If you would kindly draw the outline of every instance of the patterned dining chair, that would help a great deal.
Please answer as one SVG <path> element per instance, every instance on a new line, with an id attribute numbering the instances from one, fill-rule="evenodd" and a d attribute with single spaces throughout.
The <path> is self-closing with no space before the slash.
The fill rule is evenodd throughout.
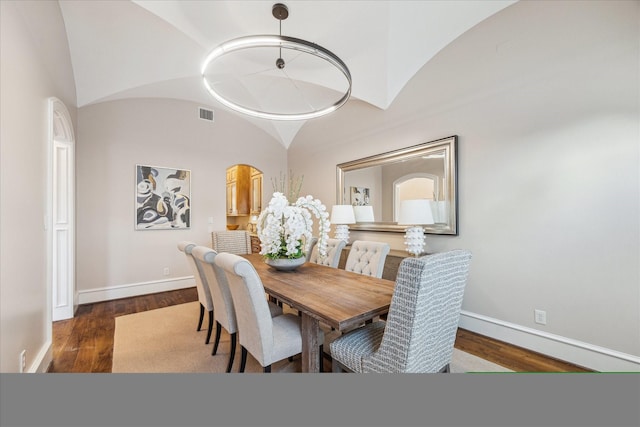
<path id="1" fill-rule="evenodd" d="M 360 274 L 381 278 L 384 270 L 384 265 L 388 254 L 390 250 L 390 244 L 382 242 L 357 240 L 352 243 L 352 244 L 346 259 L 345 270 L 354 272 Z M 342 331 L 336 331 L 334 328 L 326 329 L 326 325 L 320 324 L 326 331 L 326 343 L 329 344 L 338 337 L 360 327 L 365 324 L 371 324 L 372 320 L 368 320 L 364 323 Z M 330 345 L 327 345 L 323 356 L 329 360 L 332 361 L 331 349 Z M 337 254 L 338 260 L 341 255 Z M 374 320 L 379 320 L 378 316 Z"/>
<path id="2" fill-rule="evenodd" d="M 214 231 L 211 233 L 212 237 L 212 247 L 217 253 L 226 252 L 240 255 L 244 254 L 248 254 L 252 253 L 251 244 L 251 236 L 247 230 L 236 230 L 232 231 L 228 230 L 222 231 Z"/>
<path id="3" fill-rule="evenodd" d="M 251 354 L 263 368 L 263 372 L 271 372 L 271 367 L 273 363 L 289 358 L 302 352 L 302 344 L 301 321 L 298 316 L 288 313 L 273 317 L 269 315 L 268 303 L 265 297 L 265 289 L 257 272 L 248 260 L 237 255 L 228 253 L 219 253 L 215 258 L 215 264 L 225 272 L 231 293 L 235 309 L 242 357 L 239 372 L 244 372 L 246 363 L 247 353 Z M 321 330 L 318 335 L 318 342 L 322 343 L 325 338 Z M 322 354 L 322 346 L 319 353 Z"/>
<path id="4" fill-rule="evenodd" d="M 400 264 L 387 320 L 375 322 L 345 334 L 330 343 L 333 371 L 407 373 L 449 372 L 464 292 L 468 276 L 471 254 L 468 250 L 454 250 L 416 258 L 406 258 Z"/>
<path id="5" fill-rule="evenodd" d="M 194 276 L 198 298 L 200 305 L 200 311 L 197 331 L 200 331 L 203 323 L 205 309 L 208 313 L 208 318 L 209 322 L 205 344 L 209 344 L 211 336 L 214 319 L 214 307 L 209 286 L 203 273 L 193 257 L 192 251 L 197 246 L 195 243 L 187 241 L 182 241 L 178 243 L 178 249 L 186 255 L 188 264 Z"/>
<path id="6" fill-rule="evenodd" d="M 194 257 L 201 270 L 204 274 L 210 289 L 213 302 L 215 308 L 216 334 L 213 349 L 211 354 L 216 356 L 221 336 L 221 329 L 223 326 L 230 336 L 230 354 L 226 372 L 231 372 L 235 354 L 237 337 L 237 325 L 235 309 L 227 280 L 226 274 L 215 263 L 215 259 L 218 253 L 210 248 L 203 246 L 197 246 L 191 251 Z M 275 304 L 269 303 L 268 307 L 270 312 L 271 317 L 282 314 L 284 310 Z"/>
<path id="7" fill-rule="evenodd" d="M 352 244 L 345 265 L 345 270 L 379 278 L 381 278 L 383 273 L 386 258 L 390 250 L 390 246 L 388 243 L 380 242 L 356 240 Z"/>

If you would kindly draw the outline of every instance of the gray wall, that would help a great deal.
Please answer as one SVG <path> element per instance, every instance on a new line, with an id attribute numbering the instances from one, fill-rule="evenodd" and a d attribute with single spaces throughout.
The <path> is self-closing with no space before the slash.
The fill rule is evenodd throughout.
<path id="1" fill-rule="evenodd" d="M 427 251 L 467 248 L 474 253 L 463 309 L 500 327 L 505 325 L 569 344 L 577 340 L 582 348 L 619 351 L 638 366 L 640 353 L 639 104 L 638 2 L 518 2 L 479 24 L 443 50 L 414 77 L 386 112 L 360 102 L 351 102 L 332 116 L 306 124 L 289 151 L 289 167 L 312 176 L 307 191 L 324 200 L 335 201 L 335 164 L 453 135 L 459 135 L 459 237 L 427 235 Z M 351 240 L 364 238 L 389 241 L 394 249 L 404 249 L 402 234 L 351 232 Z M 534 323 L 534 308 L 547 311 L 547 326 Z M 489 326 L 482 332 L 493 333 Z"/>

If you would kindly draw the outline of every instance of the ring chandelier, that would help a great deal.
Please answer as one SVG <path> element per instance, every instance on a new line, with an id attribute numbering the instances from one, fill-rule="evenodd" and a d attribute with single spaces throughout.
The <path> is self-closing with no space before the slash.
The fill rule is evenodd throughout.
<path id="1" fill-rule="evenodd" d="M 351 94 L 352 82 L 350 71 L 344 62 L 329 50 L 317 44 L 298 38 L 282 36 L 281 31 L 279 35 L 262 35 L 239 37 L 223 43 L 212 50 L 204 62 L 201 72 L 206 89 L 217 101 L 231 109 L 247 115 L 259 118 L 277 120 L 304 120 L 316 118 L 330 113 L 336 110 L 346 103 Z M 233 100 L 216 89 L 215 84 L 208 80 L 206 72 L 209 67 L 222 57 L 233 52 L 254 48 L 280 48 L 280 54 L 275 63 L 276 68 L 283 71 L 286 65 L 282 57 L 282 49 L 296 51 L 314 56 L 329 63 L 339 71 L 345 78 L 348 86 L 343 95 L 332 104 L 318 108 L 312 107 L 311 111 L 287 113 L 271 112 L 249 107 Z M 288 17 L 288 9 L 284 4 L 276 3 L 272 9 L 273 16 L 281 22 Z"/>

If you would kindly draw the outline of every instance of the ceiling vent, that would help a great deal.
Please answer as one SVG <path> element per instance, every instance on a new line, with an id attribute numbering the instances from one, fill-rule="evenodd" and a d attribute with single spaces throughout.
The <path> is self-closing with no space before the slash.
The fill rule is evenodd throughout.
<path id="1" fill-rule="evenodd" d="M 199 118 L 205 120 L 213 122 L 214 120 L 213 110 L 206 109 L 201 107 L 200 109 L 199 107 Z"/>

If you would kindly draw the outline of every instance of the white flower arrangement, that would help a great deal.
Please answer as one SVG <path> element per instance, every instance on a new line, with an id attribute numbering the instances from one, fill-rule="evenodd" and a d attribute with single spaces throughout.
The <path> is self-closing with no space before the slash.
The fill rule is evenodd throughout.
<path id="1" fill-rule="evenodd" d="M 313 218 L 312 213 L 319 221 L 319 235 L 317 244 L 320 257 L 326 256 L 330 225 L 329 214 L 321 201 L 309 195 L 299 198 L 291 204 L 282 192 L 275 192 L 266 209 L 261 212 L 257 222 L 257 231 L 261 244 L 260 254 L 270 259 L 285 258 L 294 259 L 304 257 L 312 237 Z"/>

